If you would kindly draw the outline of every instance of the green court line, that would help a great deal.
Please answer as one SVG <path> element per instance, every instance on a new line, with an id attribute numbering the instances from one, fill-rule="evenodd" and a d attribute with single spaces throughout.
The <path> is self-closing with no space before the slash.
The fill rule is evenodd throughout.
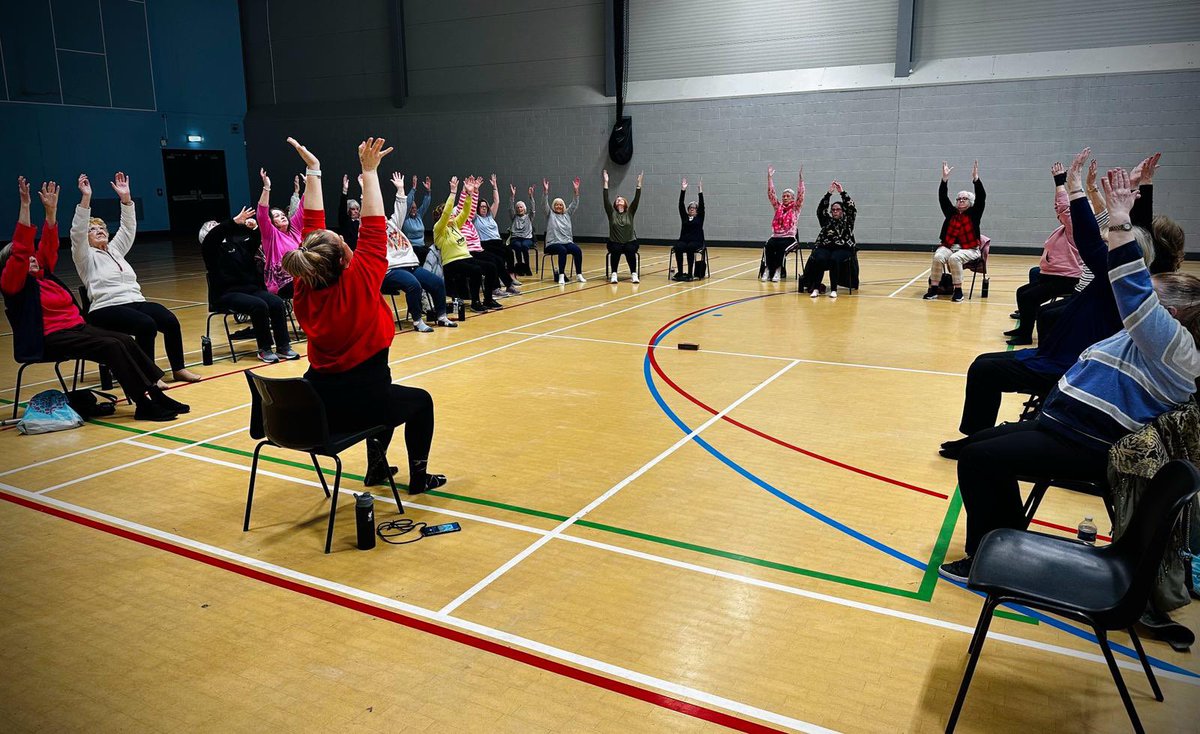
<path id="1" fill-rule="evenodd" d="M 937 568 L 944 560 L 961 508 L 961 498 L 956 488 L 949 503 L 930 558 L 918 589 L 914 591 L 810 569 L 624 528 L 586 520 L 579 520 L 576 525 L 596 530 L 780 571 L 806 577 L 923 602 L 930 602 L 937 585 Z M 436 490 L 431 490 L 425 494 L 453 500 L 561 522 L 567 520 L 567 516 L 506 503 Z M 88 423 L 141 435 L 151 434 L 164 440 L 184 444 L 195 444 L 192 440 L 164 433 L 155 433 L 130 426 L 89 418 Z M 260 461 L 311 471 L 312 465 L 260 453 Z M 205 442 L 194 446 L 252 459 L 253 452 Z M 1036 625 L 1038 620 L 1025 616 L 996 610 L 998 616 Z M 362 481 L 363 476 L 343 471 L 343 478 Z M 322 472 L 332 477 L 334 470 L 322 467 Z M 407 485 L 397 483 L 398 488 L 407 489 Z"/>

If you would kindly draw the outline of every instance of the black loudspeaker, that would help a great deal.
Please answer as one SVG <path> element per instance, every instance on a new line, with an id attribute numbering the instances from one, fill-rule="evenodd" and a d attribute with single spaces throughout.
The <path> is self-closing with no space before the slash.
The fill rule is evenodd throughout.
<path id="1" fill-rule="evenodd" d="M 632 160 L 633 150 L 632 118 L 628 116 L 622 116 L 614 125 L 611 132 L 609 142 L 609 155 L 611 160 L 620 165 L 628 164 Z"/>

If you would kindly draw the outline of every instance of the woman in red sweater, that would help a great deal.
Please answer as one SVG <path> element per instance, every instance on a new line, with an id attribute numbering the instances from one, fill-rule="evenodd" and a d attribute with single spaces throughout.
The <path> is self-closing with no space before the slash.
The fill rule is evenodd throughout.
<path id="1" fill-rule="evenodd" d="M 410 471 L 409 494 L 416 494 L 445 485 L 446 477 L 426 472 L 434 427 L 433 399 L 425 390 L 392 384 L 387 356 L 394 334 L 392 316 L 379 294 L 388 267 L 386 221 L 377 172 L 379 161 L 393 150 L 383 149 L 384 139 L 369 138 L 357 148 L 362 168 L 361 222 L 356 250 L 352 251 L 341 235 L 325 228 L 319 160 L 293 138 L 288 138 L 306 165 L 307 188 L 303 206 L 303 241 L 298 249 L 284 254 L 282 266 L 295 280 L 294 311 L 308 336 L 308 379 L 324 402 L 331 432 L 352 432 L 383 424 L 391 428 L 404 424 Z M 367 486 L 384 484 L 396 469 L 368 453 Z M 380 437 L 385 452 L 392 436 L 391 429 Z"/>

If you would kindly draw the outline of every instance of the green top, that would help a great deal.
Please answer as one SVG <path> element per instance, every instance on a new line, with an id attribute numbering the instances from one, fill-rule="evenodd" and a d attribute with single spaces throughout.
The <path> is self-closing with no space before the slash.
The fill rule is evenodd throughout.
<path id="1" fill-rule="evenodd" d="M 604 205 L 609 221 L 609 241 L 619 243 L 627 243 L 638 239 L 634 230 L 634 218 L 640 200 L 641 188 L 639 185 L 636 190 L 634 198 L 629 204 L 625 212 L 617 212 L 613 207 L 609 198 L 609 190 L 606 186 L 603 191 Z"/>
<path id="2" fill-rule="evenodd" d="M 460 231 L 470 214 L 470 208 L 465 205 L 457 217 L 451 218 L 454 206 L 454 194 L 453 190 L 445 203 L 442 214 L 434 226 L 434 243 L 439 249 L 443 265 L 470 257 L 466 244 L 465 238 Z"/>

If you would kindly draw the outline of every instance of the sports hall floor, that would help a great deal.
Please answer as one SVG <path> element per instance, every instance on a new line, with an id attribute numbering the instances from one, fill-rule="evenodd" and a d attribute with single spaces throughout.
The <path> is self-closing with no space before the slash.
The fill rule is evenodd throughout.
<path id="1" fill-rule="evenodd" d="M 643 283 L 604 283 L 600 247 L 585 248 L 591 282 L 562 287 L 526 278 L 525 294 L 452 330 L 398 334 L 391 349 L 393 376 L 434 394 L 438 422 L 431 467 L 450 476 L 445 491 L 412 498 L 406 516 L 431 523 L 458 521 L 463 532 L 363 552 L 355 549 L 353 499 L 344 492 L 331 555 L 322 555 L 327 505 L 305 456 L 270 451 L 258 484 L 250 533 L 240 530 L 250 458 L 245 368 L 273 376 L 300 375 L 306 362 L 264 366 L 252 359 L 194 368 L 210 379 L 172 392 L 193 411 L 169 424 L 134 423 L 130 407 L 77 431 L 30 437 L 0 431 L 0 731 L 328 731 L 631 732 L 744 730 L 941 731 L 950 710 L 981 599 L 935 575 L 937 564 L 962 552 L 963 522 L 953 463 L 936 456 L 937 443 L 956 435 L 966 368 L 977 353 L 1002 349 L 1015 291 L 1035 258 L 995 255 L 989 300 L 922 302 L 928 254 L 864 252 L 861 292 L 834 301 L 797 295 L 792 284 L 759 283 L 757 249 L 714 249 L 710 280 L 684 284 L 665 280 L 666 248 L 643 248 Z M 1071 624 L 1010 612 L 994 624 L 958 730 L 1126 732 L 1130 725 L 1097 647 Z M 1200 661 L 1148 640 L 1167 701 L 1155 703 L 1134 658 L 1118 656 L 1148 731 L 1193 731 L 1200 714 Z M 206 313 L 202 263 L 193 249 L 142 246 L 134 255 L 145 296 L 176 309 L 195 362 Z M 1104 516 L 1098 499 L 1052 490 L 1037 517 L 1073 529 L 1083 515 Z M 347 453 L 348 489 L 361 490 L 362 449 Z M 16 366 L 6 357 L 0 370 L 1 397 L 11 398 Z M 390 520 L 395 507 L 377 491 L 377 516 Z M 1200 626 L 1200 605 L 1178 615 L 1194 629 Z M 1020 412 L 1015 396 L 1001 411 L 1010 420 Z M 42 367 L 28 372 L 31 384 L 52 376 Z M 700 352 L 678 351 L 677 342 L 698 342 Z M 391 459 L 405 462 L 398 436 Z"/>

